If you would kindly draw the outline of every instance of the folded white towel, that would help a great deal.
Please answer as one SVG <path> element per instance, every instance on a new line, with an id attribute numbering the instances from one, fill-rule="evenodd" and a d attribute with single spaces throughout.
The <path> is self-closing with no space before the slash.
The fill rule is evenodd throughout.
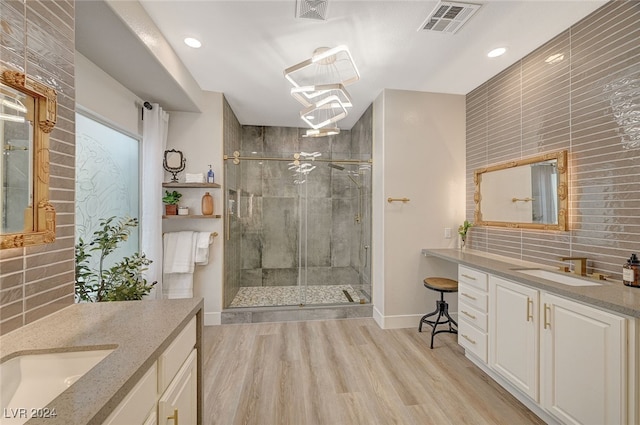
<path id="1" fill-rule="evenodd" d="M 163 298 L 175 299 L 178 298 L 193 298 L 193 273 L 171 273 L 163 275 Z"/>
<path id="2" fill-rule="evenodd" d="M 181 232 L 169 232 L 164 235 L 164 247 L 163 270 L 165 274 L 176 273 L 193 273 L 194 269 L 195 241 L 194 242 L 195 234 L 191 231 L 183 231 Z"/>
<path id="3" fill-rule="evenodd" d="M 196 239 L 195 264 L 200 265 L 204 265 L 208 264 L 209 258 L 209 247 L 213 241 L 213 237 L 211 232 L 196 232 Z"/>
<path id="4" fill-rule="evenodd" d="M 205 177 L 204 173 L 186 173 L 185 178 L 185 182 L 188 183 L 202 183 L 205 181 Z"/>

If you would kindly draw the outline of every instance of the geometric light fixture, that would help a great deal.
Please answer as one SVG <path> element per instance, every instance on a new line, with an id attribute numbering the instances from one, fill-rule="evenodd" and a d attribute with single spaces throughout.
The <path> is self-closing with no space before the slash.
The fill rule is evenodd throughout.
<path id="1" fill-rule="evenodd" d="M 332 48 L 321 47 L 316 49 L 311 58 L 285 69 L 284 74 L 285 78 L 290 81 L 294 87 L 300 87 L 327 84 L 340 83 L 344 86 L 354 83 L 359 80 L 360 76 L 356 66 L 347 47 L 343 45 Z"/>
<path id="2" fill-rule="evenodd" d="M 311 106 L 316 99 L 327 96 L 334 95 L 338 97 L 344 107 L 352 107 L 352 100 L 350 95 L 342 83 L 335 84 L 326 84 L 310 86 L 297 87 L 291 88 L 291 95 L 304 106 L 307 107 Z"/>
<path id="3" fill-rule="evenodd" d="M 347 110 L 338 97 L 334 95 L 330 95 L 319 100 L 319 101 L 304 109 L 300 112 L 300 116 L 308 125 L 314 129 L 318 129 L 340 120 L 347 116 Z"/>
<path id="4" fill-rule="evenodd" d="M 284 76 L 293 86 L 289 94 L 304 106 L 300 113 L 301 119 L 311 127 L 303 137 L 320 137 L 338 134 L 340 129 L 334 124 L 348 115 L 347 108 L 352 107 L 352 99 L 345 86 L 354 83 L 360 79 L 360 74 L 347 47 L 343 45 L 332 48 L 320 47 L 314 50 L 312 57 L 284 70 Z"/>

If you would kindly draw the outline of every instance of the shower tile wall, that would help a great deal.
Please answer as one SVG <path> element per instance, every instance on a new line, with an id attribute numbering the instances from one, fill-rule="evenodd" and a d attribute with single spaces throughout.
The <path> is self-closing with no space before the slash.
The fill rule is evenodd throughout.
<path id="1" fill-rule="evenodd" d="M 230 238 L 226 240 L 228 235 L 225 233 L 225 258 L 223 294 L 224 304 L 226 307 L 231 302 L 238 292 L 240 285 L 240 262 L 241 258 L 240 245 L 240 240 L 237 238 Z M 226 99 L 223 96 L 223 140 L 224 152 L 232 153 L 240 150 L 241 130 L 241 126 L 238 120 Z M 236 191 L 239 180 L 239 170 L 225 161 L 225 169 L 224 184 L 225 190 Z M 230 229 L 233 233 L 238 230 L 237 223 L 232 221 Z"/>
<path id="2" fill-rule="evenodd" d="M 470 243 L 473 248 L 493 253 L 559 266 L 559 256 L 587 256 L 592 270 L 620 279 L 622 265 L 631 252 L 640 252 L 640 175 L 638 171 L 640 155 L 640 67 L 640 2 L 612 1 L 467 95 L 467 219 L 473 219 L 473 170 L 488 165 L 559 149 L 568 149 L 571 169 L 570 214 L 570 232 L 550 232 L 492 228 L 471 228 Z M 563 54 L 562 60 L 546 62 L 549 56 Z M 638 146 L 625 149 L 634 139 Z M 634 118 L 624 120 L 623 112 Z"/>
<path id="3" fill-rule="evenodd" d="M 74 249 L 75 131 L 74 5 L 74 1 L 21 1 L 3 0 L 0 4 L 0 14 L 2 21 L 0 28 L 0 64 L 5 68 L 22 71 L 33 78 L 45 82 L 56 89 L 58 96 L 58 121 L 50 137 L 50 199 L 56 210 L 56 243 L 29 248 L 0 250 L 0 335 L 52 313 L 73 303 L 74 285 Z"/>
<path id="4" fill-rule="evenodd" d="M 359 235 L 354 235 L 358 190 L 344 171 L 332 169 L 325 163 L 315 163 L 316 167 L 307 178 L 307 185 L 296 185 L 287 161 L 243 161 L 237 166 L 226 160 L 227 173 L 226 188 L 232 199 L 240 199 L 237 215 L 231 216 L 231 232 L 234 236 L 240 232 L 241 236 L 231 243 L 227 240 L 226 255 L 235 257 L 226 259 L 225 306 L 229 305 L 239 286 L 286 286 L 298 284 L 299 248 L 299 191 L 303 191 L 308 203 L 306 257 L 308 269 L 307 280 L 308 285 L 345 284 L 359 283 Z M 241 126 L 240 146 L 233 140 L 225 141 L 225 151 L 228 155 L 237 149 L 244 156 L 287 158 L 298 152 L 321 152 L 322 158 L 343 159 L 367 159 L 371 157 L 371 140 L 372 108 L 369 108 L 351 131 L 343 131 L 337 136 L 318 139 L 302 138 L 303 129 L 257 126 Z M 370 196 L 362 201 L 367 209 L 366 218 L 370 217 Z M 363 237 L 370 238 L 370 221 L 363 228 Z M 365 190 L 370 191 L 370 173 L 361 179 L 366 184 Z M 351 165 L 347 166 L 357 171 L 357 166 Z M 371 282 L 367 275 L 365 283 Z"/>

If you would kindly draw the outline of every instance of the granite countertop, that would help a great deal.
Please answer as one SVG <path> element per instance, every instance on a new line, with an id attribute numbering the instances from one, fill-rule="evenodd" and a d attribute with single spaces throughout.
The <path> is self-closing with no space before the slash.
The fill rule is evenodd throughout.
<path id="1" fill-rule="evenodd" d="M 515 268 L 538 267 L 554 271 L 553 267 L 473 250 L 441 249 L 422 249 L 423 255 L 436 257 L 454 262 L 480 270 L 558 295 L 598 307 L 630 316 L 640 318 L 640 288 L 628 287 L 622 284 L 622 282 L 613 280 L 599 281 L 603 285 L 595 286 L 572 286 L 537 277 L 532 276 L 513 270 Z"/>
<path id="2" fill-rule="evenodd" d="M 114 348 L 113 352 L 46 406 L 57 411 L 57 416 L 53 418 L 32 418 L 26 424 L 66 425 L 101 424 L 151 366 L 195 314 L 203 308 L 203 299 L 193 299 L 152 300 L 75 304 L 39 320 L 0 337 L 0 362 L 25 354 Z M 44 406 L 20 406 L 26 408 L 39 408 Z"/>

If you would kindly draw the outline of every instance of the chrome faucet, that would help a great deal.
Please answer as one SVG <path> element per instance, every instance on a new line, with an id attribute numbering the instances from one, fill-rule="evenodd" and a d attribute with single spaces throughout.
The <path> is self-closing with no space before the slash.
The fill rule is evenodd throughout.
<path id="1" fill-rule="evenodd" d="M 561 261 L 571 261 L 573 264 L 573 273 L 582 276 L 587 276 L 587 257 L 561 257 Z M 561 267 L 562 271 L 569 272 L 569 267 Z"/>

